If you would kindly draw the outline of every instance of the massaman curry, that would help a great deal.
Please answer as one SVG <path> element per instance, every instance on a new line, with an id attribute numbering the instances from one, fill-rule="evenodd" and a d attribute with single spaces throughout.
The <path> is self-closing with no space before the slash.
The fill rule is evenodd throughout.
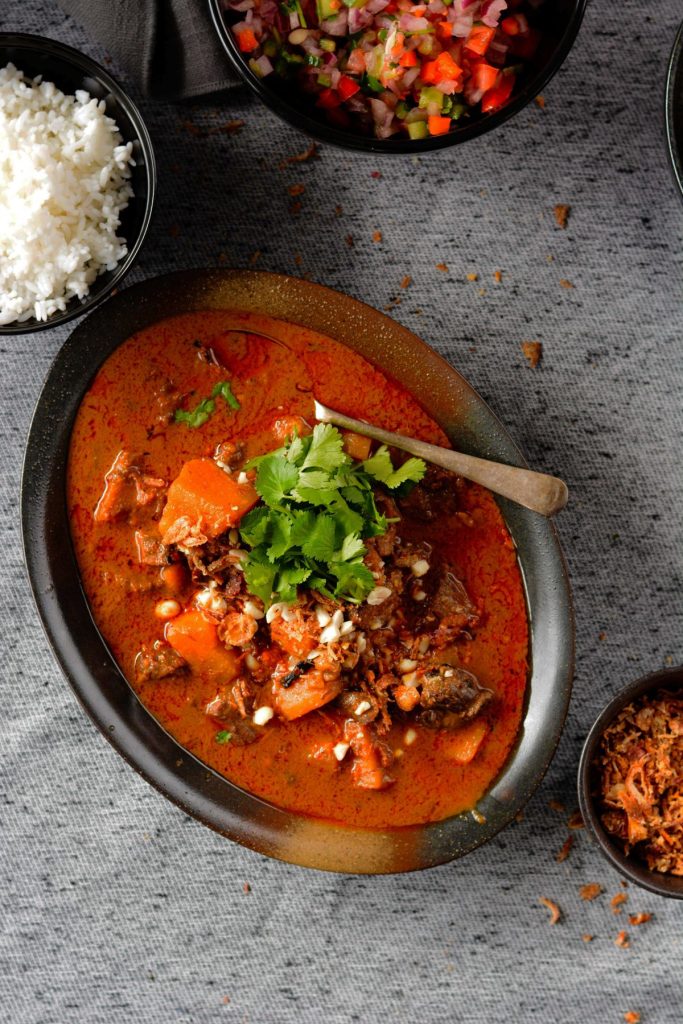
<path id="1" fill-rule="evenodd" d="M 68 513 L 82 580 L 97 625 L 140 700 L 185 749 L 239 786 L 283 809 L 374 829 L 434 821 L 473 807 L 505 764 L 520 726 L 528 667 L 528 623 L 516 551 L 497 506 L 487 490 L 314 419 L 314 398 L 357 418 L 446 446 L 448 439 L 411 395 L 347 347 L 308 330 L 260 315 L 209 311 L 167 319 L 130 338 L 105 362 L 80 406 L 72 437 L 68 474 Z"/>

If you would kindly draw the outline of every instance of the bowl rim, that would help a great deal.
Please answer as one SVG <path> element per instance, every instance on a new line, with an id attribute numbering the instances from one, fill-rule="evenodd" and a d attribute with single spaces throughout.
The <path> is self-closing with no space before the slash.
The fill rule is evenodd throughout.
<path id="1" fill-rule="evenodd" d="M 665 87 L 665 124 L 668 153 L 673 176 L 679 190 L 683 196 L 683 21 L 678 29 L 674 42 L 668 65 Z M 677 93 L 679 97 L 678 105 L 676 101 Z"/>
<path id="2" fill-rule="evenodd" d="M 146 238 L 152 219 L 156 199 L 158 172 L 152 140 L 139 108 L 122 85 L 93 58 L 79 50 L 52 38 L 29 33 L 11 32 L 0 32 L 0 51 L 5 47 L 16 47 L 24 50 L 49 54 L 78 70 L 98 80 L 114 97 L 126 112 L 135 127 L 135 137 L 124 141 L 138 141 L 143 154 L 147 188 L 141 225 L 133 245 L 128 245 L 128 251 L 113 271 L 113 276 L 102 289 L 97 289 L 97 279 L 93 282 L 88 296 L 82 301 L 74 297 L 69 302 L 65 310 L 54 314 L 45 321 L 38 321 L 33 317 L 26 321 L 0 325 L 0 335 L 18 335 L 38 332 L 62 325 L 92 311 L 108 299 L 121 283 L 136 262 Z"/>
<path id="3" fill-rule="evenodd" d="M 131 333 L 172 314 L 211 308 L 210 288 L 225 280 L 238 290 L 268 288 L 286 303 L 313 317 L 326 306 L 337 318 L 341 304 L 351 326 L 346 328 L 350 347 L 359 351 L 353 326 L 359 316 L 368 318 L 375 347 L 378 330 L 390 331 L 392 352 L 401 345 L 419 356 L 419 375 L 437 374 L 448 381 L 448 403 L 457 408 L 454 392 L 493 435 L 480 440 L 481 447 L 518 465 L 527 465 L 514 442 L 480 396 L 449 363 L 409 329 L 362 302 L 310 281 L 262 271 L 183 270 L 148 279 L 124 290 L 74 330 L 54 360 L 38 400 L 27 440 L 21 483 L 21 514 L 24 555 L 34 599 L 53 653 L 82 706 L 105 737 L 134 769 L 181 809 L 228 838 L 267 855 L 299 865 L 344 873 L 378 874 L 417 870 L 450 861 L 477 848 L 510 823 L 539 785 L 556 751 L 568 710 L 574 666 L 574 620 L 567 568 L 554 523 L 501 499 L 501 509 L 512 532 L 528 530 L 528 559 L 544 563 L 538 578 L 525 579 L 529 611 L 545 622 L 530 617 L 533 644 L 536 628 L 545 641 L 530 668 L 525 711 L 516 747 L 478 806 L 491 816 L 479 824 L 468 811 L 436 823 L 375 831 L 340 825 L 275 808 L 231 783 L 181 747 L 142 704 L 121 673 L 94 623 L 82 590 L 70 539 L 65 498 L 66 453 L 59 477 L 60 444 L 67 454 L 73 419 L 84 394 L 102 363 Z M 161 315 L 142 316 L 145 289 L 160 290 Z M 97 665 L 83 655 L 84 629 L 97 632 Z M 67 557 L 69 547 L 75 581 L 69 583 L 67 604 L 59 598 Z M 81 377 L 78 387 L 59 391 L 60 376 L 70 369 Z M 119 333 L 126 306 L 144 323 Z M 63 500 L 50 503 L 50 476 L 57 472 Z M 97 351 L 84 359 L 82 344 L 91 330 Z M 117 330 L 101 330 L 101 322 L 117 324 Z M 70 621 L 84 605 L 76 630 Z M 184 309 L 169 309 L 168 302 L 184 302 Z M 61 411 L 57 430 L 52 405 Z M 279 318 L 305 324 L 298 315 Z M 375 363 L 383 373 L 391 373 L 379 359 Z M 237 303 L 222 308 L 248 309 Z M 115 676 L 115 691 L 106 687 Z M 469 431 L 477 439 L 477 423 Z"/>
<path id="4" fill-rule="evenodd" d="M 406 138 L 381 140 L 342 130 L 315 119 L 264 84 L 264 80 L 255 75 L 241 55 L 223 16 L 222 0 L 206 0 L 213 23 L 224 51 L 241 78 L 269 109 L 283 120 L 320 143 L 333 145 L 342 149 L 370 153 L 377 155 L 417 154 L 440 150 L 478 137 L 505 123 L 530 103 L 548 83 L 565 61 L 576 39 L 582 23 L 588 0 L 574 0 L 574 10 L 564 32 L 545 67 L 508 103 L 497 111 L 445 135 L 419 140 Z"/>
<path id="5" fill-rule="evenodd" d="M 594 757 L 603 732 L 621 710 L 632 701 L 657 689 L 668 689 L 678 684 L 683 689 L 683 665 L 657 670 L 632 681 L 619 690 L 605 705 L 593 724 L 585 740 L 580 757 L 577 775 L 579 806 L 587 830 L 605 857 L 619 873 L 635 884 L 651 892 L 668 898 L 683 899 L 683 879 L 651 871 L 643 864 L 623 852 L 602 826 L 591 789 L 591 770 Z"/>

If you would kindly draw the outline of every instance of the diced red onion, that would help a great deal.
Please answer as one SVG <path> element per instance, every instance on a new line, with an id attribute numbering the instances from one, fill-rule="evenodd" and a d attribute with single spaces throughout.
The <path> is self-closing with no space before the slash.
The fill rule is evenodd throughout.
<path id="1" fill-rule="evenodd" d="M 471 15 L 464 14 L 457 17 L 453 23 L 453 36 L 460 38 L 465 38 L 470 35 L 473 23 L 473 19 Z"/>
<path id="2" fill-rule="evenodd" d="M 370 14 L 375 15 L 381 12 L 388 6 L 390 0 L 369 0 L 369 2 L 365 5 L 364 10 L 368 11 Z"/>
<path id="3" fill-rule="evenodd" d="M 268 57 L 264 54 L 262 55 L 254 61 L 254 66 L 258 68 L 262 76 L 266 76 L 272 73 L 274 69 L 272 64 Z"/>
<path id="4" fill-rule="evenodd" d="M 323 20 L 320 24 L 321 30 L 327 34 L 339 37 L 347 34 L 348 15 L 346 8 L 332 19 Z"/>
<path id="5" fill-rule="evenodd" d="M 507 7 L 507 0 L 483 0 L 480 17 L 484 24 L 490 27 L 497 27 L 502 13 Z"/>
<path id="6" fill-rule="evenodd" d="M 418 17 L 408 14 L 402 14 L 399 20 L 399 27 L 405 31 L 414 32 L 421 32 L 427 30 L 431 27 L 429 20 L 423 17 Z"/>

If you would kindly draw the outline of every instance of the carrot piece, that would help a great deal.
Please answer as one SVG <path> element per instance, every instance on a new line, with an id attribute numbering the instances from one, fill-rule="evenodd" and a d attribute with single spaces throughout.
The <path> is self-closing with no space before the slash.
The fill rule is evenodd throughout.
<path id="1" fill-rule="evenodd" d="M 248 28 L 238 30 L 235 34 L 240 51 L 247 53 L 251 52 L 257 48 L 259 44 L 253 31 Z"/>
<path id="2" fill-rule="evenodd" d="M 169 488 L 167 501 L 158 526 L 163 537 L 178 519 L 185 517 L 193 523 L 199 523 L 201 531 L 209 538 L 215 537 L 237 523 L 247 511 L 257 503 L 259 497 L 251 482 L 238 483 L 236 479 L 218 467 L 212 459 L 201 458 L 186 462 Z"/>
<path id="3" fill-rule="evenodd" d="M 342 431 L 343 441 L 343 448 L 346 454 L 352 458 L 359 461 L 363 461 L 369 458 L 371 445 L 371 439 L 355 432 L 345 430 Z"/>
<path id="4" fill-rule="evenodd" d="M 431 115 L 428 119 L 428 127 L 430 135 L 442 135 L 448 133 L 451 123 L 451 118 L 437 115 Z"/>
<path id="5" fill-rule="evenodd" d="M 488 726 L 486 722 L 478 720 L 451 733 L 442 733 L 442 748 L 446 757 L 462 765 L 470 763 L 477 754 L 488 731 Z"/>
<path id="6" fill-rule="evenodd" d="M 324 679 L 325 672 L 323 667 L 316 667 L 303 674 L 286 688 L 279 681 L 273 682 L 273 702 L 280 715 L 289 722 L 323 706 L 338 696 L 342 689 L 343 683 L 340 675 L 334 676 L 329 680 Z"/>
<path id="7" fill-rule="evenodd" d="M 465 42 L 465 49 L 471 53 L 481 56 L 485 54 L 495 34 L 496 29 L 483 26 L 474 26 L 471 31 Z"/>
<path id="8" fill-rule="evenodd" d="M 215 625 L 207 620 L 199 611 L 191 609 L 182 613 L 167 624 L 164 636 L 170 645 L 195 670 L 226 683 L 238 674 L 238 658 L 220 643 Z"/>

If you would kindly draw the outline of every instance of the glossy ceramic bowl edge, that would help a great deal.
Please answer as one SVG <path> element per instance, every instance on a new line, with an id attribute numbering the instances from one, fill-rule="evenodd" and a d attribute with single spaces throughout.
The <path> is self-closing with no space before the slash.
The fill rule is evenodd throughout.
<path id="1" fill-rule="evenodd" d="M 275 114 L 319 142 L 343 148 L 378 154 L 418 154 L 446 148 L 480 136 L 503 124 L 530 103 L 547 84 L 565 61 L 579 32 L 588 0 L 576 0 L 574 13 L 552 56 L 542 71 L 538 72 L 512 100 L 499 110 L 443 136 L 435 136 L 420 141 L 407 138 L 381 140 L 344 131 L 315 119 L 280 96 L 253 73 L 242 56 L 224 19 L 220 0 L 207 0 L 209 10 L 221 44 L 232 65 L 246 84 Z"/>
<path id="2" fill-rule="evenodd" d="M 660 689 L 683 688 L 683 666 L 669 669 L 663 669 L 635 680 L 619 691 L 605 707 L 594 723 L 584 743 L 578 770 L 578 794 L 581 813 L 587 829 L 605 857 L 620 874 L 641 887 L 659 895 L 683 900 L 683 877 L 670 876 L 650 871 L 644 864 L 625 854 L 616 841 L 611 838 L 602 825 L 593 795 L 592 766 L 603 732 L 621 710 L 632 701 L 650 692 Z"/>
<path id="3" fill-rule="evenodd" d="M 76 695 L 101 732 L 135 769 L 175 803 L 220 833 L 271 856 L 306 866 L 355 873 L 388 873 L 428 867 L 462 856 L 491 838 L 512 819 L 537 787 L 557 747 L 568 707 L 573 669 L 573 622 L 567 574 L 553 523 L 503 500 L 500 505 L 519 548 L 531 612 L 533 658 L 526 715 L 517 745 L 496 782 L 478 804 L 483 823 L 466 813 L 435 823 L 374 832 L 330 823 L 282 811 L 241 790 L 183 750 L 142 705 L 116 665 L 91 618 L 75 564 L 66 511 L 65 470 L 72 422 L 82 396 L 102 362 L 127 336 L 162 318 L 193 309 L 221 308 L 260 311 L 319 330 L 359 351 L 386 373 L 402 380 L 465 451 L 524 465 L 518 450 L 488 407 L 457 372 L 415 335 L 383 314 L 351 298 L 306 281 L 263 272 L 210 270 L 172 273 L 126 289 L 80 324 L 57 356 L 38 402 L 27 444 L 22 485 L 22 529 L 26 562 L 36 603 L 55 654 Z"/>
<path id="4" fill-rule="evenodd" d="M 0 335 L 27 334 L 49 329 L 69 322 L 95 309 L 117 289 L 136 261 L 143 245 L 151 222 L 156 195 L 157 171 L 152 141 L 139 109 L 121 85 L 97 62 L 85 54 L 67 45 L 47 37 L 23 33 L 0 33 L 0 66 L 10 59 L 31 78 L 40 72 L 22 66 L 16 53 L 11 58 L 7 51 L 24 51 L 28 54 L 40 54 L 45 60 L 81 73 L 84 78 L 91 78 L 106 91 L 105 99 L 111 97 L 134 128 L 135 138 L 123 134 L 125 142 L 132 141 L 142 159 L 140 165 L 144 172 L 145 196 L 133 196 L 142 204 L 139 225 L 132 240 L 126 237 L 127 253 L 112 271 L 106 271 L 96 278 L 84 300 L 71 299 L 63 312 L 53 314 L 47 321 L 38 321 L 34 318 L 0 326 Z M 130 205 L 122 214 L 124 220 L 129 217 Z M 132 178 L 144 179 L 134 169 Z M 56 81 L 57 86 L 64 91 L 64 85 Z M 111 110 L 107 108 L 107 115 L 112 116 Z M 54 73 L 47 71 L 44 78 Z"/>
<path id="5" fill-rule="evenodd" d="M 669 62 L 665 90 L 665 121 L 668 151 L 674 177 L 680 191 L 683 195 L 683 22 L 677 33 Z"/>

